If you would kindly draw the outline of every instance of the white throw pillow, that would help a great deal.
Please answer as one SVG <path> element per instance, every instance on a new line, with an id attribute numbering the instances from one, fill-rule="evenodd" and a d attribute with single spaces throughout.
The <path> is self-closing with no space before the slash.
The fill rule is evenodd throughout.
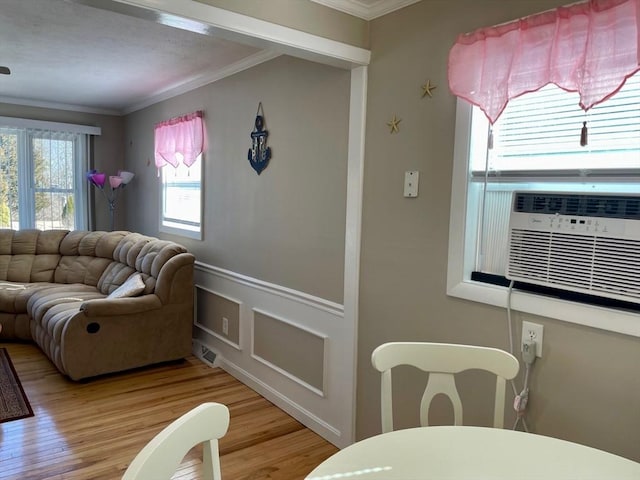
<path id="1" fill-rule="evenodd" d="M 145 285 L 140 274 L 138 273 L 131 276 L 119 287 L 106 297 L 110 299 L 113 298 L 132 297 L 137 295 L 143 292 Z"/>

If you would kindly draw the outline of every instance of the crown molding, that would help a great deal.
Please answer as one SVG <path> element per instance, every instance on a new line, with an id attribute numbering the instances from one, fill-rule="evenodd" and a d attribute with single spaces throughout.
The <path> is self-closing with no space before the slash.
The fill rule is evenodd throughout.
<path id="1" fill-rule="evenodd" d="M 349 0 L 310 0 L 316 3 L 321 4 L 325 6 L 363 19 L 369 21 L 397 10 L 417 2 L 421 0 L 377 0 L 373 1 Z"/>
<path id="2" fill-rule="evenodd" d="M 95 114 L 118 116 L 123 114 L 120 110 L 88 107 L 80 105 L 41 101 L 37 100 L 13 97 L 0 96 L 0 103 L 10 104 L 33 107 L 70 111 Z"/>

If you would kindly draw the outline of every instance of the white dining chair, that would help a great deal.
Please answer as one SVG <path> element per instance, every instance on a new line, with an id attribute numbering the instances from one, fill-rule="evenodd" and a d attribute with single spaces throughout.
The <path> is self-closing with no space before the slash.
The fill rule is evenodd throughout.
<path id="1" fill-rule="evenodd" d="M 202 404 L 183 415 L 171 423 L 160 432 L 138 453 L 125 472 L 121 480 L 169 480 L 173 475 L 189 450 L 199 444 L 203 443 L 203 480 L 220 480 L 221 476 L 218 444 L 218 440 L 226 434 L 229 424 L 229 411 L 226 405 L 211 402 Z"/>
<path id="2" fill-rule="evenodd" d="M 428 426 L 428 414 L 431 402 L 436 395 L 443 394 L 450 398 L 453 408 L 455 425 L 463 425 L 463 412 L 462 403 L 455 382 L 454 374 L 467 370 L 474 369 L 489 371 L 496 375 L 496 386 L 493 427 L 503 428 L 504 419 L 505 386 L 507 380 L 513 379 L 519 371 L 519 362 L 512 354 L 499 349 L 479 346 L 422 342 L 390 342 L 379 346 L 372 352 L 372 365 L 382 373 L 381 384 L 381 417 L 383 433 L 393 431 L 392 390 L 391 369 L 401 365 L 410 365 L 430 374 L 420 405 L 420 426 Z"/>

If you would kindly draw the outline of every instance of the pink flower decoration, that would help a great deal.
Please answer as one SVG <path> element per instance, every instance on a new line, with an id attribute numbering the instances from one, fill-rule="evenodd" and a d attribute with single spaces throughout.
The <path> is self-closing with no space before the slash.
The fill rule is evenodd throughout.
<path id="1" fill-rule="evenodd" d="M 103 188 L 105 183 L 106 178 L 106 174 L 102 173 L 95 173 L 91 175 L 90 174 L 89 180 L 96 186 L 100 188 Z"/>
<path id="2" fill-rule="evenodd" d="M 109 176 L 109 182 L 112 189 L 116 189 L 122 184 L 123 180 L 121 177 L 117 176 Z"/>

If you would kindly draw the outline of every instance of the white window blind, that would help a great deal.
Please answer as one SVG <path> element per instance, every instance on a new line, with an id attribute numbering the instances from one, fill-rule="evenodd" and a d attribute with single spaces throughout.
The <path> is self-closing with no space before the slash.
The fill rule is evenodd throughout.
<path id="1" fill-rule="evenodd" d="M 473 176 L 484 176 L 486 159 L 489 177 L 520 176 L 584 176 L 615 171 L 637 170 L 640 166 L 640 73 L 628 78 L 624 86 L 614 96 L 585 113 L 578 105 L 578 93 L 564 91 L 554 85 L 548 85 L 536 92 L 525 94 L 511 101 L 493 128 L 493 147 L 485 157 L 477 155 L 472 166 Z M 580 135 L 584 121 L 588 131 L 588 145 L 580 146 Z M 473 121 L 482 121 L 481 115 L 476 115 Z"/>

